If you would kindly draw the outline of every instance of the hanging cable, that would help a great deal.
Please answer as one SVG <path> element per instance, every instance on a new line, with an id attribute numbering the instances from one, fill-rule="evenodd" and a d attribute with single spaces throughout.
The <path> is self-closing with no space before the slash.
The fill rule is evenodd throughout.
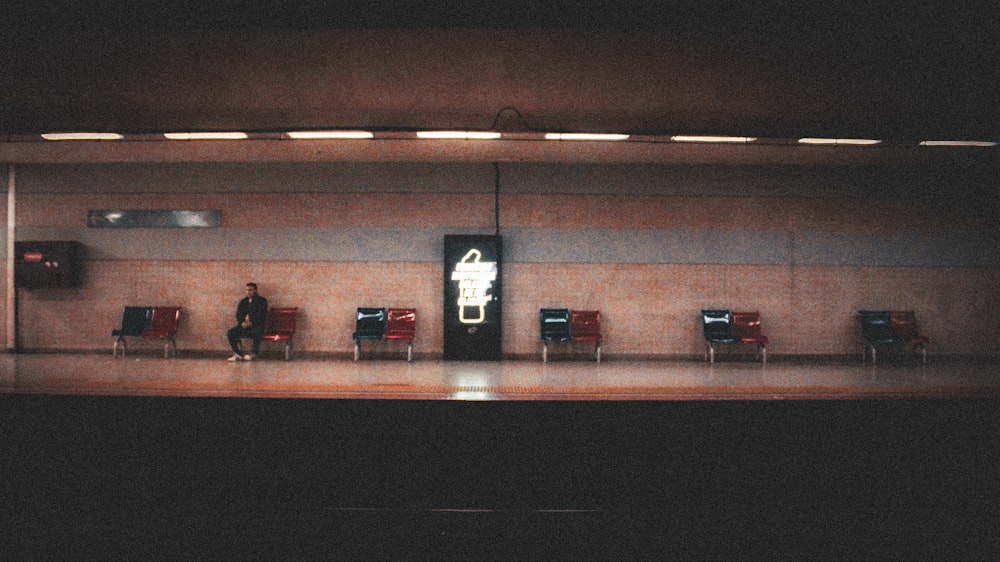
<path id="1" fill-rule="evenodd" d="M 492 124 L 490 128 L 491 131 L 496 131 L 501 129 L 501 117 L 506 113 L 512 114 L 516 119 L 516 124 L 509 121 L 504 124 L 508 127 L 502 127 L 506 130 L 519 130 L 530 131 L 534 130 L 529 125 L 525 118 L 516 107 L 510 106 L 505 106 L 499 110 L 495 116 Z M 512 127 L 509 125 L 517 125 Z"/>

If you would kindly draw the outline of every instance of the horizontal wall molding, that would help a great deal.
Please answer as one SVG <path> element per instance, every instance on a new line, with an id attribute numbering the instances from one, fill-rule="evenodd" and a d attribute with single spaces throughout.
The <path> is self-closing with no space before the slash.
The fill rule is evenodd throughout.
<path id="1" fill-rule="evenodd" d="M 933 172 L 924 169 L 815 166 L 752 166 L 627 164 L 500 162 L 500 195 L 535 194 L 698 195 L 732 197 L 858 198 L 865 199 L 893 198 L 926 201 L 929 196 L 953 197 L 956 192 L 995 193 L 996 175 L 972 168 Z M 491 193 L 496 189 L 494 169 L 491 163 L 421 163 L 417 162 L 315 163 L 257 163 L 213 163 L 27 164 L 18 166 L 17 191 L 23 194 L 146 193 L 156 194 L 353 193 Z"/>
<path id="2" fill-rule="evenodd" d="M 830 266 L 945 267 L 1000 267 L 1000 247 L 975 235 L 927 235 L 911 233 L 882 236 L 854 233 L 759 231 L 616 230 L 602 229 L 552 230 L 543 229 L 501 229 L 507 263 L 650 264 L 718 264 Z M 87 260 L 222 261 L 300 261 L 439 262 L 443 252 L 443 239 L 446 234 L 492 234 L 482 229 L 420 228 L 227 228 L 205 229 L 132 229 L 121 231 L 111 229 L 28 227 L 18 230 L 18 240 L 77 240 L 85 246 Z"/>
<path id="3" fill-rule="evenodd" d="M 517 140 L 470 141 L 464 140 L 432 141 L 417 139 L 382 139 L 375 141 L 312 140 L 305 144 L 299 141 L 256 139 L 252 140 L 133 141 L 41 142 L 43 141 L 0 142 L 0 161 L 17 164 L 83 164 L 96 162 L 112 164 L 152 163 L 329 163 L 403 162 L 460 163 L 524 162 L 587 164 L 595 162 L 616 164 L 805 165 L 904 167 L 927 168 L 937 167 L 997 169 L 1000 163 L 995 150 L 939 150 L 913 145 L 885 145 L 876 147 L 806 146 L 777 140 L 775 144 L 736 144 L 653 142 L 632 142 Z"/>

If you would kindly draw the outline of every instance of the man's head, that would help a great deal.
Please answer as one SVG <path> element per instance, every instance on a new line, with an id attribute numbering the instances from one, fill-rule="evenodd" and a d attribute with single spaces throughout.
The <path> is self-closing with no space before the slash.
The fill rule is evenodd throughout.
<path id="1" fill-rule="evenodd" d="M 246 295 L 252 297 L 257 295 L 257 284 L 252 282 L 246 283 Z"/>

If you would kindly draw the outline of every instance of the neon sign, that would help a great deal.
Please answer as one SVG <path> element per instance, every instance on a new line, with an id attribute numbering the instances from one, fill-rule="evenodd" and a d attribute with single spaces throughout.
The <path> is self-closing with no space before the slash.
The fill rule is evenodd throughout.
<path id="1" fill-rule="evenodd" d="M 457 301 L 459 317 L 459 321 L 464 324 L 478 324 L 484 322 L 486 318 L 486 306 L 494 298 L 490 292 L 496 280 L 498 270 L 496 262 L 481 262 L 482 254 L 480 250 L 473 248 L 468 251 L 460 261 L 456 263 L 450 279 L 458 282 L 458 297 Z M 471 308 L 475 312 L 468 312 Z"/>
<path id="2" fill-rule="evenodd" d="M 444 235 L 443 292 L 443 355 L 446 360 L 500 360 L 502 355 L 503 254 L 501 237 L 494 235 Z"/>

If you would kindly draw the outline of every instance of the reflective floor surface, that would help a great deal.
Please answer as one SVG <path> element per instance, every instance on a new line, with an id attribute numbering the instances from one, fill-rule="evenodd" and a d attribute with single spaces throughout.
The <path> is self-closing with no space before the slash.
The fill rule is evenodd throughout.
<path id="1" fill-rule="evenodd" d="M 541 361 L 457 362 L 426 360 L 363 359 L 358 361 L 330 359 L 261 359 L 250 362 L 229 363 L 223 358 L 165 358 L 149 353 L 114 359 L 110 354 L 0 354 L 0 393 L 245 397 L 501 400 L 657 400 L 911 398 L 1000 397 L 1000 362 L 987 360 L 932 359 L 925 365 L 906 357 L 874 366 L 856 359 L 773 360 L 765 366 L 751 361 L 721 360 L 713 364 L 694 360 L 652 361 L 607 360 L 602 362 L 570 360 Z"/>

